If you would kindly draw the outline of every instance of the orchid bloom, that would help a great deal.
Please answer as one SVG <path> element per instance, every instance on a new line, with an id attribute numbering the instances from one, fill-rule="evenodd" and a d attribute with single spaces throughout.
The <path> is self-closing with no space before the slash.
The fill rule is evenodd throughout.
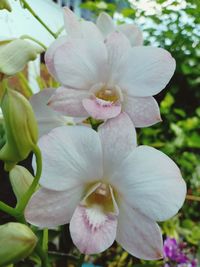
<path id="1" fill-rule="evenodd" d="M 186 191 L 186 186 L 179 169 L 175 163 L 163 153 L 153 148 L 146 146 L 136 146 L 136 136 L 134 126 L 126 113 L 121 113 L 118 117 L 109 120 L 99 127 L 98 133 L 90 128 L 82 126 L 64 126 L 53 129 L 49 134 L 42 137 L 39 142 L 39 146 L 42 152 L 43 160 L 43 171 L 41 179 L 41 188 L 32 197 L 25 210 L 25 217 L 28 222 L 39 227 L 53 227 L 64 224 L 70 223 L 70 231 L 73 242 L 82 253 L 88 254 L 99 253 L 111 246 L 115 239 L 123 248 L 136 257 L 144 259 L 157 259 L 162 257 L 162 237 L 160 229 L 156 222 L 165 220 L 176 214 L 184 202 Z"/>
<path id="2" fill-rule="evenodd" d="M 94 23 L 86 21 L 79 21 L 72 11 L 65 7 L 65 27 L 68 34 L 57 39 L 48 49 L 45 56 L 46 64 L 49 71 L 61 85 L 52 96 L 49 100 L 48 104 L 50 107 L 64 115 L 75 117 L 86 117 L 91 116 L 96 119 L 106 120 L 117 116 L 122 112 L 126 112 L 134 123 L 135 127 L 146 127 L 155 124 L 161 120 L 158 104 L 152 96 L 158 93 L 166 86 L 173 74 L 175 69 L 175 62 L 170 53 L 161 48 L 146 46 L 142 46 L 142 37 L 138 28 L 134 25 L 122 25 L 115 28 L 111 24 L 111 18 L 102 13 L 97 21 L 97 27 Z"/>

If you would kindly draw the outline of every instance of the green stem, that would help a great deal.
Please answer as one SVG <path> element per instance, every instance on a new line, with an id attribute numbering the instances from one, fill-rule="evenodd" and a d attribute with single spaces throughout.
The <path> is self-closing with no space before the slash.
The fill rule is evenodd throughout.
<path id="1" fill-rule="evenodd" d="M 43 238 L 42 247 L 45 252 L 48 252 L 48 228 L 45 228 L 43 231 Z"/>
<path id="2" fill-rule="evenodd" d="M 43 43 L 36 39 L 28 35 L 23 35 L 19 38 L 22 39 L 28 39 L 32 41 L 33 41 L 39 45 L 43 48 L 45 49 L 43 50 L 47 50 L 47 48 Z"/>
<path id="3" fill-rule="evenodd" d="M 85 255 L 83 254 L 81 254 L 77 264 L 77 267 L 82 267 L 82 265 L 84 262 Z"/>
<path id="4" fill-rule="evenodd" d="M 44 251 L 39 243 L 38 243 L 35 249 L 35 251 L 39 256 L 41 260 L 41 266 L 44 267 L 50 267 L 48 261 L 48 254 Z"/>
<path id="5" fill-rule="evenodd" d="M 22 198 L 16 208 L 17 213 L 22 214 L 23 214 L 25 208 L 28 202 L 35 190 L 39 182 L 40 176 L 41 178 L 42 166 L 42 159 L 40 150 L 38 146 L 35 146 L 33 149 L 33 151 L 36 157 L 36 161 L 37 169 L 35 177 L 31 185 L 26 193 Z"/>
<path id="6" fill-rule="evenodd" d="M 48 251 L 48 254 L 54 256 L 58 256 L 59 258 L 63 257 L 67 259 L 70 259 L 75 261 L 79 260 L 79 258 L 73 255 L 61 252 L 55 251 Z"/>
<path id="7" fill-rule="evenodd" d="M 22 4 L 23 2 L 24 8 L 26 8 L 41 24 L 41 26 L 42 24 L 44 28 L 56 39 L 56 34 L 45 24 L 42 20 L 35 12 L 31 7 L 26 1 L 27 0 L 21 0 Z"/>
<path id="8" fill-rule="evenodd" d="M 0 202 L 0 210 L 14 217 L 18 214 L 16 212 L 15 209 L 1 201 Z"/>
<path id="9" fill-rule="evenodd" d="M 57 38 L 64 29 L 66 27 L 63 26 L 55 33 L 56 37 Z"/>

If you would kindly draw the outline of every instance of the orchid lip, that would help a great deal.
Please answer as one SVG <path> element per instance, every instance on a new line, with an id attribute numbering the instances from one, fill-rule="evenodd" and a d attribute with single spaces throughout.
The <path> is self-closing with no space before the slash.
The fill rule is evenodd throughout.
<path id="1" fill-rule="evenodd" d="M 110 84 L 106 84 L 100 83 L 99 84 L 95 84 L 90 90 L 93 95 L 98 99 L 103 100 L 103 101 L 112 103 L 121 102 L 123 101 L 123 95 L 120 87 L 116 85 L 114 86 Z"/>

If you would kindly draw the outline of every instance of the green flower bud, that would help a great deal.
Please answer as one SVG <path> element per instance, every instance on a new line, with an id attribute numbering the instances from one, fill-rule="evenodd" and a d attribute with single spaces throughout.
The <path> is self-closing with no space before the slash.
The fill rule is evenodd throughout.
<path id="1" fill-rule="evenodd" d="M 9 174 L 10 180 L 13 190 L 18 202 L 20 202 L 19 201 L 27 191 L 32 183 L 34 178 L 28 170 L 22 166 L 16 165 L 10 172 Z"/>
<path id="2" fill-rule="evenodd" d="M 0 10 L 3 9 L 5 9 L 9 11 L 10 13 L 12 10 L 10 3 L 9 4 L 8 0 L 0 0 Z"/>
<path id="3" fill-rule="evenodd" d="M 4 225 L 0 226 L 0 266 L 4 266 L 9 264 L 14 263 L 29 256 L 33 251 L 35 247 L 37 242 L 37 238 L 30 228 L 27 226 L 23 224 L 11 222 Z"/>
<path id="4" fill-rule="evenodd" d="M 3 114 L 5 124 L 6 138 L 6 142 L 0 151 L 0 159 L 4 161 L 5 163 L 4 167 L 6 171 L 10 171 L 16 164 L 16 163 L 25 159 L 34 148 L 37 143 L 38 137 L 38 129 L 36 120 L 31 106 L 28 100 L 22 95 L 16 91 L 10 89 L 6 89 L 4 94 L 2 98 L 1 106 Z"/>
<path id="5" fill-rule="evenodd" d="M 41 47 L 34 45 L 31 43 L 27 41 L 20 39 L 12 39 L 14 40 L 9 40 L 1 41 L 0 44 L 0 77 L 8 76 L 16 74 L 16 73 L 21 71 L 29 61 L 34 60 L 35 60 L 38 54 L 43 52 L 44 51 Z"/>

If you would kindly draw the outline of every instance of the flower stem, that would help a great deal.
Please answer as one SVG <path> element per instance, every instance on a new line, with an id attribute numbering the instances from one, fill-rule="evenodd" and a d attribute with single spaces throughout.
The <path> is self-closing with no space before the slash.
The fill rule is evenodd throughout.
<path id="1" fill-rule="evenodd" d="M 0 202 L 0 210 L 14 217 L 16 216 L 16 212 L 15 209 L 1 201 Z"/>
<path id="2" fill-rule="evenodd" d="M 35 18 L 36 19 L 37 19 L 44 28 L 56 39 L 56 34 L 45 24 L 42 20 L 35 12 L 31 7 L 26 1 L 27 0 L 21 0 L 21 3 L 23 3 L 24 8 L 28 10 Z"/>
<path id="3" fill-rule="evenodd" d="M 84 261 L 85 255 L 83 254 L 81 254 L 79 259 L 77 263 L 77 267 L 82 267 L 82 265 Z"/>
<path id="4" fill-rule="evenodd" d="M 48 250 L 48 228 L 45 228 L 43 231 L 43 238 L 42 247 L 45 252 L 49 251 Z"/>
<path id="5" fill-rule="evenodd" d="M 35 153 L 36 159 L 37 169 L 35 177 L 31 185 L 25 195 L 24 195 L 19 203 L 16 208 L 17 213 L 23 214 L 25 208 L 28 202 L 35 190 L 38 184 L 39 180 L 41 176 L 42 168 L 42 159 L 40 150 L 38 146 L 35 146 L 33 149 L 34 155 Z"/>
<path id="6" fill-rule="evenodd" d="M 47 50 L 47 48 L 43 43 L 36 39 L 28 35 L 23 35 L 19 38 L 22 39 L 28 39 L 32 41 L 33 41 L 39 45 L 43 48 L 45 49 L 43 50 Z"/>
<path id="7" fill-rule="evenodd" d="M 198 196 L 190 195 L 186 195 L 186 199 L 195 201 L 199 201 L 200 203 L 200 197 Z"/>
<path id="8" fill-rule="evenodd" d="M 35 249 L 35 251 L 39 256 L 41 260 L 41 266 L 44 267 L 50 267 L 49 264 L 48 259 L 48 255 L 43 249 L 39 243 L 38 243 Z"/>
<path id="9" fill-rule="evenodd" d="M 64 26 L 63 26 L 55 33 L 56 37 L 57 38 L 61 33 L 64 29 Z"/>

